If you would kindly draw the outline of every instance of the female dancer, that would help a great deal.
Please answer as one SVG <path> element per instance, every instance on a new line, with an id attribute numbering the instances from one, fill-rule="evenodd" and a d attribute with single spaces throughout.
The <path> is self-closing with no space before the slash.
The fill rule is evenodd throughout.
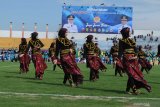
<path id="1" fill-rule="evenodd" d="M 119 48 L 117 44 L 117 41 L 113 41 L 113 45 L 110 50 L 110 54 L 112 55 L 113 61 L 113 68 L 115 68 L 115 75 L 116 77 L 118 72 L 120 76 L 123 77 L 123 74 L 122 73 L 124 72 L 122 63 L 121 59 L 118 59 L 118 49 L 119 51 L 118 47 Z"/>
<path id="2" fill-rule="evenodd" d="M 82 75 L 80 70 L 76 63 L 74 58 L 73 55 L 72 43 L 70 41 L 67 37 L 67 32 L 68 32 L 66 28 L 61 28 L 58 33 L 58 38 L 56 40 L 56 48 L 55 55 L 58 60 L 58 56 L 60 52 L 60 59 L 62 68 L 65 74 L 64 76 L 64 80 L 63 83 L 66 84 L 66 81 L 69 80 L 71 86 L 77 85 L 75 86 L 77 86 L 82 83 L 83 79 L 83 75 Z M 55 63 L 57 63 L 57 60 L 54 60 Z M 72 79 L 71 77 L 70 75 L 72 75 Z"/>
<path id="3" fill-rule="evenodd" d="M 27 73 L 29 70 L 30 58 L 28 54 L 27 53 L 27 42 L 25 38 L 21 38 L 21 44 L 19 46 L 19 52 L 17 53 L 19 53 L 20 67 L 20 73 Z"/>
<path id="4" fill-rule="evenodd" d="M 38 79 L 42 80 L 43 78 L 44 71 L 47 67 L 47 66 L 43 58 L 41 53 L 41 49 L 44 45 L 38 38 L 37 40 L 38 34 L 37 32 L 33 32 L 31 35 L 31 39 L 28 44 L 28 51 L 31 46 L 32 52 L 32 60 L 34 64 L 35 70 L 35 78 Z"/>
<path id="5" fill-rule="evenodd" d="M 148 74 L 150 70 L 151 70 L 152 66 L 146 59 L 146 55 L 147 56 L 143 50 L 142 51 L 142 46 L 139 46 L 139 50 L 138 54 L 139 62 L 141 66 L 141 71 L 143 72 L 144 69 Z"/>
<path id="6" fill-rule="evenodd" d="M 137 53 L 136 48 L 136 44 L 133 40 L 129 38 L 130 33 L 128 32 L 130 31 L 129 28 L 123 28 L 121 31 L 122 37 L 123 38 L 119 40 L 119 58 L 121 58 L 123 54 L 123 63 L 124 69 L 128 76 L 128 80 L 127 84 L 126 93 L 131 94 L 130 89 L 131 88 L 133 92 L 133 94 L 138 94 L 140 93 L 136 90 L 140 88 L 144 88 L 149 92 L 151 92 L 151 87 L 148 85 L 146 80 L 144 80 L 142 72 L 140 70 L 137 57 L 136 55 Z"/>
<path id="7" fill-rule="evenodd" d="M 49 49 L 49 57 L 50 57 L 53 64 L 53 71 L 55 71 L 56 67 L 56 65 L 57 65 L 62 69 L 60 60 L 58 58 L 57 64 L 55 64 L 54 65 L 54 60 L 57 58 L 53 55 L 55 55 L 55 42 L 52 42 Z"/>
<path id="8" fill-rule="evenodd" d="M 83 46 L 84 52 L 84 58 L 86 58 L 87 66 L 88 67 L 90 68 L 90 76 L 89 80 L 92 81 L 94 81 L 98 79 L 99 77 L 99 71 L 97 70 L 105 70 L 107 69 L 102 62 L 97 53 L 97 48 L 94 42 L 93 41 L 93 35 L 88 35 L 87 38 L 86 42 Z"/>

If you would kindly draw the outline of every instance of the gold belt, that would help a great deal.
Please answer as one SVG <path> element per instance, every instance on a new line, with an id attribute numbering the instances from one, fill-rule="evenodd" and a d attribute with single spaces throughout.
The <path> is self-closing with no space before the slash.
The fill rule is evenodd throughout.
<path id="1" fill-rule="evenodd" d="M 118 52 L 114 52 L 113 55 L 118 55 Z"/>
<path id="2" fill-rule="evenodd" d="M 129 54 L 134 54 L 134 52 L 135 54 L 134 49 L 125 49 L 124 53 Z"/>
<path id="3" fill-rule="evenodd" d="M 145 57 L 144 56 L 140 56 L 140 58 L 144 59 Z"/>
<path id="4" fill-rule="evenodd" d="M 61 49 L 60 54 L 65 54 L 70 53 L 70 49 L 64 49 L 66 50 L 62 50 Z"/>
<path id="5" fill-rule="evenodd" d="M 94 55 L 96 53 L 92 52 L 87 52 L 87 55 Z"/>

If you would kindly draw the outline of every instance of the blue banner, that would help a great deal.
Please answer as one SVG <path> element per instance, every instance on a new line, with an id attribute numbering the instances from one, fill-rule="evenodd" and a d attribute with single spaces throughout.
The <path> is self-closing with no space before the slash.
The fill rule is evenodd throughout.
<path id="1" fill-rule="evenodd" d="M 112 34 L 116 34 L 120 33 L 120 30 L 125 27 L 129 27 L 131 32 L 132 30 L 132 16 L 133 8 L 131 7 L 115 7 L 97 6 L 63 6 L 62 13 L 62 25 L 63 27 L 68 29 L 69 32 L 89 33 L 101 33 Z"/>

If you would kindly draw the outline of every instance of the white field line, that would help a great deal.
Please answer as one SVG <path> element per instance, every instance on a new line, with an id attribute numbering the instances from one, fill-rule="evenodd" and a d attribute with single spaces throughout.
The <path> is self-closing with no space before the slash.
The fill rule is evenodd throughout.
<path id="1" fill-rule="evenodd" d="M 119 99 L 134 100 L 160 100 L 160 98 L 143 97 L 137 98 L 139 97 L 125 97 L 111 96 L 89 96 L 79 95 L 73 96 L 75 95 L 70 95 L 56 94 L 50 94 L 38 93 L 40 94 L 36 93 L 24 93 L 10 92 L 0 92 L 1 96 L 2 94 L 5 95 L 19 95 L 34 96 L 44 96 L 59 97 L 65 97 L 69 98 L 82 99 Z"/>
<path id="2" fill-rule="evenodd" d="M 8 66 L 0 66 L 0 68 L 6 68 L 16 66 L 20 66 L 18 65 L 10 65 Z"/>

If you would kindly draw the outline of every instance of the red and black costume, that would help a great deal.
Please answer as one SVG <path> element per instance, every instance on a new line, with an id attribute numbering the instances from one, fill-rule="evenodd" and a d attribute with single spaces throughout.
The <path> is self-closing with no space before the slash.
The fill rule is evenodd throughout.
<path id="1" fill-rule="evenodd" d="M 77 58 L 75 57 L 76 53 L 75 45 L 73 41 L 71 40 L 70 39 L 71 45 L 72 53 L 71 51 L 73 58 L 73 59 Z"/>
<path id="2" fill-rule="evenodd" d="M 31 38 L 33 38 L 29 41 L 28 46 L 28 51 L 31 46 L 32 52 L 32 60 L 34 64 L 35 70 L 35 77 L 38 79 L 42 79 L 43 77 L 44 71 L 47 67 L 47 66 L 43 58 L 41 53 L 41 49 L 39 48 L 41 48 L 45 45 L 38 39 L 37 38 L 38 34 L 39 33 L 35 32 L 31 34 Z"/>
<path id="3" fill-rule="evenodd" d="M 19 46 L 19 53 L 18 51 L 19 55 L 20 67 L 20 73 L 22 73 L 26 72 L 26 74 L 29 70 L 30 58 L 30 57 L 27 53 L 27 42 L 25 38 L 22 38 L 21 40 L 21 44 Z"/>
<path id="4" fill-rule="evenodd" d="M 158 66 L 160 63 L 160 43 L 158 46 L 157 58 L 158 56 Z"/>
<path id="5" fill-rule="evenodd" d="M 87 38 L 86 42 L 83 46 L 84 52 L 84 58 L 86 58 L 87 67 L 91 68 L 90 69 L 90 79 L 88 80 L 93 81 L 99 78 L 99 71 L 97 70 L 104 70 L 108 69 L 106 68 L 97 54 L 96 46 L 95 43 L 92 42 L 93 37 L 92 35 L 88 35 Z M 99 52 L 98 53 L 99 55 Z"/>
<path id="6" fill-rule="evenodd" d="M 62 68 L 61 65 L 60 59 L 57 59 L 57 64 L 56 64 L 54 64 L 54 60 L 56 59 L 55 54 L 55 50 L 56 50 L 54 41 L 52 44 L 51 42 L 51 45 L 49 49 L 49 57 L 50 57 L 53 64 L 53 71 L 55 71 L 56 67 L 56 65 L 57 65 L 61 68 Z"/>
<path id="7" fill-rule="evenodd" d="M 118 52 L 119 48 L 117 44 L 116 45 L 116 41 L 114 41 L 114 45 L 111 47 L 110 54 L 112 55 L 113 61 L 113 68 L 115 68 L 115 75 L 116 77 L 118 72 L 121 77 L 124 76 L 122 74 L 123 70 L 124 72 L 122 63 L 121 59 L 118 58 Z"/>
<path id="8" fill-rule="evenodd" d="M 61 28 L 58 34 L 59 37 L 56 40 L 56 48 L 55 55 L 57 59 L 59 54 L 60 54 L 60 59 L 62 68 L 65 74 L 64 76 L 64 80 L 63 82 L 65 85 L 68 79 L 71 85 L 72 84 L 72 80 L 73 80 L 73 83 L 77 86 L 83 82 L 83 75 L 82 75 L 80 70 L 76 63 L 76 62 L 73 55 L 72 44 L 68 38 L 66 37 L 67 29 L 65 28 Z M 70 75 L 72 75 L 72 79 L 71 76 Z"/>
<path id="9" fill-rule="evenodd" d="M 98 43 L 95 43 L 95 53 L 99 58 L 101 54 L 101 49 L 98 47 Z"/>
<path id="10" fill-rule="evenodd" d="M 101 67 L 100 68 L 101 71 L 105 70 L 105 72 L 107 68 L 105 66 L 102 62 L 100 57 L 101 53 L 101 49 L 98 47 L 98 43 L 95 43 L 95 48 L 94 52 L 96 57 L 97 57 L 97 60 L 99 60 L 99 63 Z"/>
<path id="11" fill-rule="evenodd" d="M 123 37 L 123 38 L 119 40 L 119 58 L 121 58 L 123 54 L 123 63 L 124 69 L 128 76 L 128 80 L 127 85 L 126 92 L 129 93 L 130 87 L 133 91 L 133 93 L 138 94 L 138 93 L 137 89 L 141 88 L 145 88 L 149 93 L 151 91 L 151 87 L 148 85 L 146 80 L 145 80 L 143 75 L 141 71 L 140 70 L 138 60 L 136 54 L 137 51 L 136 46 L 135 40 L 134 42 L 133 40 L 129 38 L 129 28 L 123 28 L 121 31 L 121 33 Z"/>
<path id="12" fill-rule="evenodd" d="M 141 64 L 141 70 L 143 73 L 144 68 L 146 72 L 149 73 L 149 72 L 152 67 L 152 65 L 146 60 L 146 56 L 147 56 L 144 51 L 143 51 L 141 46 L 140 45 L 138 55 L 140 66 Z"/>

